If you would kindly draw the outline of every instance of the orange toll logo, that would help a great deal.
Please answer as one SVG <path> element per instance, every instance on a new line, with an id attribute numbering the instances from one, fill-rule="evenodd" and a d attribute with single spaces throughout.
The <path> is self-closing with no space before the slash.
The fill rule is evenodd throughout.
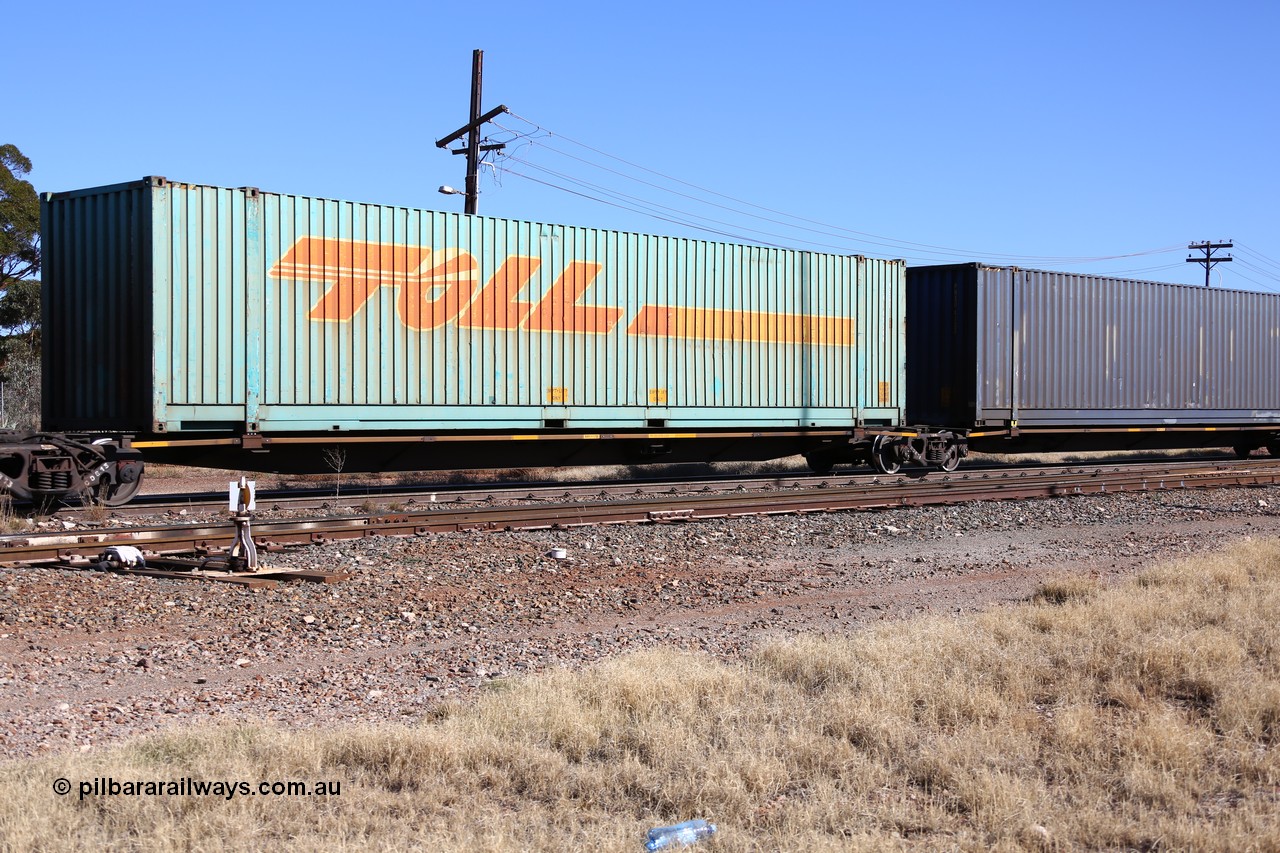
<path id="1" fill-rule="evenodd" d="M 429 247 L 303 237 L 268 271 L 272 278 L 326 282 L 327 289 L 307 314 L 310 320 L 325 322 L 348 322 L 383 288 L 397 289 L 396 316 L 411 330 L 431 330 L 455 320 L 461 327 L 490 329 L 518 329 L 603 334 L 612 331 L 623 315 L 622 308 L 580 305 L 580 300 L 602 270 L 599 264 L 572 260 L 537 304 L 518 300 L 517 295 L 539 270 L 539 258 L 515 255 L 507 257 L 492 277 L 481 286 L 479 264 L 473 255 L 455 248 L 436 250 Z"/>
<path id="2" fill-rule="evenodd" d="M 533 256 L 509 255 L 486 281 L 481 280 L 480 266 L 474 255 L 453 247 L 439 250 L 428 247 L 309 237 L 301 237 L 267 273 L 275 279 L 325 283 L 327 288 L 306 314 L 314 322 L 348 323 L 383 288 L 396 289 L 395 315 L 410 329 L 424 332 L 454 321 L 460 328 L 606 335 L 618 327 L 625 312 L 621 307 L 580 304 L 603 268 L 597 263 L 570 259 L 543 296 L 535 302 L 518 298 L 539 270 L 542 260 Z M 630 335 L 679 339 L 854 346 L 854 320 L 841 317 L 654 305 L 643 305 L 625 330 Z"/>

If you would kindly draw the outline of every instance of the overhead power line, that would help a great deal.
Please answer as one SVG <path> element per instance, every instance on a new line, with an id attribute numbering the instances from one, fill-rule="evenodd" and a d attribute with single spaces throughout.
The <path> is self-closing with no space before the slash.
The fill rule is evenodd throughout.
<path id="1" fill-rule="evenodd" d="M 1111 270 L 1105 273 L 1107 275 L 1120 277 L 1138 273 L 1148 273 L 1182 268 L 1182 263 L 1172 263 L 1142 267 Z"/>
<path id="2" fill-rule="evenodd" d="M 1233 275 L 1240 277 L 1257 285 L 1262 288 L 1275 292 L 1280 292 L 1280 278 L 1273 273 L 1244 261 L 1236 257 L 1236 262 L 1239 266 L 1249 270 L 1253 275 L 1246 274 L 1238 267 L 1233 270 Z"/>
<path id="3" fill-rule="evenodd" d="M 559 178 L 568 182 L 619 198 L 624 198 L 634 203 L 666 211 L 670 214 L 689 217 L 755 234 L 803 243 L 820 248 L 842 251 L 848 248 L 842 244 L 822 243 L 789 237 L 771 232 L 737 226 L 733 223 L 684 211 L 613 190 L 590 182 L 579 179 L 517 157 L 510 156 L 506 159 L 520 163 L 525 166 Z M 692 227 L 702 227 L 694 223 L 682 222 Z M 785 246 L 786 243 L 770 243 L 769 245 Z M 742 237 L 741 239 L 752 240 L 760 239 Z"/>
<path id="4" fill-rule="evenodd" d="M 738 215 L 778 224 L 790 229 L 839 238 L 850 236 L 858 238 L 856 243 L 883 247 L 894 253 L 910 252 L 914 256 L 937 262 L 937 257 L 970 259 L 977 257 L 996 262 L 1071 265 L 1152 255 L 1175 251 L 1180 246 L 1176 245 L 1116 255 L 1084 256 L 1047 256 L 1017 255 L 1001 252 L 988 252 L 907 241 L 834 225 L 737 198 L 661 172 L 607 152 L 562 134 L 556 133 L 529 119 L 513 112 L 511 116 L 536 129 L 537 133 L 524 133 L 502 125 L 497 125 L 515 137 L 541 148 L 627 180 L 701 204 L 730 211 Z M 662 179 L 733 203 L 738 206 L 726 205 L 651 181 L 570 153 L 547 142 L 551 138 L 559 139 L 616 162 Z M 743 210 L 742 206 L 775 214 L 780 219 Z M 683 216 L 706 218 L 686 211 L 678 211 Z M 542 181 L 545 185 L 558 188 L 553 182 Z"/>
<path id="5" fill-rule="evenodd" d="M 1280 274 L 1280 262 L 1272 259 L 1264 255 L 1253 250 L 1249 247 L 1237 242 L 1234 249 L 1238 252 L 1243 253 L 1249 257 L 1253 258 L 1262 264 L 1275 270 Z"/>
<path id="6" fill-rule="evenodd" d="M 902 240 L 826 223 L 741 199 L 652 169 L 550 130 L 525 117 L 510 112 L 511 117 L 534 129 L 523 130 L 492 120 L 501 137 L 505 133 L 507 150 L 494 167 L 496 179 L 504 173 L 557 191 L 724 239 L 775 247 L 808 246 L 820 251 L 898 257 L 913 263 L 945 263 L 974 259 L 1012 265 L 1065 266 L 1169 255 L 1186 243 L 1112 255 L 1080 256 L 1039 256 L 970 250 Z M 591 169 L 685 201 L 665 204 L 650 197 L 609 185 L 608 178 L 592 180 L 570 169 L 557 169 L 535 161 L 529 151 L 546 151 Z M 1255 265 L 1236 257 L 1238 276 L 1264 289 L 1277 290 L 1267 280 L 1280 283 L 1280 262 L 1237 244 L 1237 249 L 1257 261 Z M 1163 272 L 1183 267 L 1176 261 L 1114 270 L 1098 274 L 1122 276 Z M 573 153 L 552 141 L 563 141 L 591 153 L 587 157 Z M 744 218 L 775 226 L 771 228 L 753 227 L 733 219 Z M 728 217 L 694 211 L 698 205 L 726 212 Z M 591 155 L 609 159 L 618 166 L 597 161 Z"/>
<path id="7" fill-rule="evenodd" d="M 683 226 L 697 228 L 701 230 L 731 239 L 747 242 L 760 242 L 731 232 L 727 232 L 702 226 L 697 226 L 682 220 L 662 216 L 652 212 L 625 205 L 599 198 L 590 194 L 563 187 L 510 169 L 503 169 L 508 173 L 539 184 L 617 208 L 647 215 L 660 220 Z"/>

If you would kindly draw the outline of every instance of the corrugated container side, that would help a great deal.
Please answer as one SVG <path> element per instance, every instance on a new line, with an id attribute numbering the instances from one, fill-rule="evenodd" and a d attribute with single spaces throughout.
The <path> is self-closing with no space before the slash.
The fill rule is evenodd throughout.
<path id="1" fill-rule="evenodd" d="M 537 429 L 542 427 L 841 426 L 902 421 L 905 284 L 901 262 L 821 254 L 202 186 L 150 179 L 133 187 L 137 208 L 98 216 L 130 263 L 128 275 L 109 273 L 99 289 L 83 263 L 69 285 L 55 267 L 54 286 L 70 292 L 98 316 L 125 292 L 134 312 L 149 323 L 124 374 L 148 379 L 140 385 L 117 384 L 151 396 L 110 428 L 183 432 L 254 430 L 264 431 Z M 49 206 L 64 205 L 75 216 L 103 190 L 56 195 Z M 52 228 L 48 238 L 59 254 L 85 237 Z M 81 352 L 58 375 L 85 375 L 95 369 Z M 86 244 L 80 251 L 93 263 L 100 247 Z M 64 349 L 70 337 L 61 334 L 52 350 Z M 81 407 L 90 421 L 94 397 Z"/>
<path id="2" fill-rule="evenodd" d="M 152 223 L 156 237 L 151 245 L 155 379 L 154 421 L 167 423 L 171 407 L 188 407 L 200 412 L 188 420 L 215 423 L 244 420 L 249 376 L 248 346 L 262 334 L 262 282 L 260 230 L 255 220 L 257 191 L 159 183 L 152 188 Z"/>
<path id="3" fill-rule="evenodd" d="M 152 388 L 151 255 L 150 192 L 144 184 L 136 182 L 78 192 L 41 196 L 43 427 L 48 430 L 106 430 L 145 431 L 149 429 Z"/>
<path id="4" fill-rule="evenodd" d="M 1015 421 L 1020 425 L 1160 425 L 1280 422 L 1280 296 L 1069 273 L 964 265 L 917 268 L 908 271 L 911 390 L 907 416 L 955 425 Z M 967 375 L 968 399 L 944 405 L 943 399 Z M 973 337 L 963 327 L 965 314 L 974 318 Z M 957 367 L 944 362 L 947 350 L 957 352 Z"/>
<path id="5" fill-rule="evenodd" d="M 907 301 L 902 263 L 860 259 L 864 267 L 866 304 L 856 306 L 853 316 L 860 318 L 862 324 L 856 349 L 862 353 L 865 364 L 859 375 L 860 389 L 857 399 L 869 401 L 868 406 L 887 409 L 891 419 L 885 422 L 896 426 L 904 422 L 909 384 L 907 365 Z"/>
<path id="6" fill-rule="evenodd" d="M 1021 367 L 1017 400 L 994 402 L 999 409 L 1011 401 L 1022 423 L 1030 412 L 1037 418 L 1070 421 L 1128 421 L 1237 422 L 1280 417 L 1280 296 L 1267 294 L 1024 269 L 1018 273 Z"/>
<path id="7" fill-rule="evenodd" d="M 512 423 L 534 428 L 545 422 L 642 426 L 650 420 L 710 424 L 849 424 L 862 417 L 896 423 L 901 414 L 901 265 L 870 261 L 877 280 L 868 284 L 865 260 L 775 249 L 264 194 L 267 271 L 263 421 L 293 428 L 326 428 L 335 406 L 363 407 L 343 412 L 369 428 L 394 428 L 392 421 L 421 420 L 471 429 Z M 332 292 L 354 287 L 355 301 L 343 306 Z M 864 363 L 887 346 L 898 358 Z"/>

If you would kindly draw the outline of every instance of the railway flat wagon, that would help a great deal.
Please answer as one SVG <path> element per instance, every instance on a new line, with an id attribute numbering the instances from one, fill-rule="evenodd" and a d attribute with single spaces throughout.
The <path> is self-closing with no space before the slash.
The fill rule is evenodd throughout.
<path id="1" fill-rule="evenodd" d="M 149 179 L 43 196 L 45 430 L 119 435 L 151 460 L 255 470 L 323 472 L 326 450 L 341 448 L 346 471 L 770 458 L 800 452 L 827 453 L 901 426 L 905 405 L 905 282 L 903 262 L 609 231 Z"/>
<path id="2" fill-rule="evenodd" d="M 910 268 L 907 273 L 908 365 L 907 419 L 966 428 L 970 448 L 990 451 L 1229 447 L 1244 455 L 1262 446 L 1280 452 L 1280 295 L 968 263 Z"/>

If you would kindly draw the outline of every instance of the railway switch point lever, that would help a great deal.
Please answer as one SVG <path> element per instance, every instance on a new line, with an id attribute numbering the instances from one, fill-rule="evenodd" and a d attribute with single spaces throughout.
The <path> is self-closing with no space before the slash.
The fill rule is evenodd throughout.
<path id="1" fill-rule="evenodd" d="M 229 482 L 229 507 L 236 530 L 234 541 L 228 552 L 227 562 L 229 571 L 256 571 L 258 567 L 256 547 L 253 541 L 250 528 L 252 513 L 256 506 L 256 483 L 242 476 L 238 482 Z"/>
<path id="2" fill-rule="evenodd" d="M 144 554 L 138 547 L 121 545 L 119 546 L 108 546 L 102 553 L 97 564 L 99 570 L 108 571 L 120 569 L 143 569 L 147 568 Z"/>

